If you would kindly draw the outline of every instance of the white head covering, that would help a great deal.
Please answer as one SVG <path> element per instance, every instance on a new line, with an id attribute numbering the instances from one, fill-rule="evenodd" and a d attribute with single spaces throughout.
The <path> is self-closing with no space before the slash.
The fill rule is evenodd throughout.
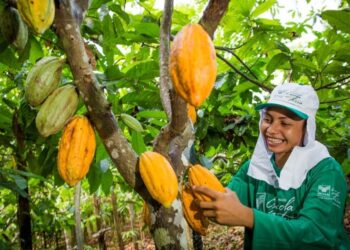
<path id="1" fill-rule="evenodd" d="M 301 85 L 294 83 L 286 83 L 276 87 L 272 92 L 268 102 L 257 106 L 257 109 L 260 110 L 260 126 L 266 109 L 263 108 L 274 106 L 282 107 L 291 111 L 301 118 L 307 120 L 306 131 L 303 143 L 304 147 L 296 146 L 294 147 L 287 161 L 282 169 L 279 178 L 277 175 L 270 160 L 273 154 L 267 147 L 263 136 L 260 132 L 257 143 L 255 147 L 248 171 L 248 175 L 256 179 L 262 180 L 275 187 L 287 190 L 290 188 L 297 188 L 301 185 L 310 169 L 323 159 L 330 156 L 326 147 L 322 144 L 315 140 L 316 125 L 315 118 L 319 103 L 318 97 L 315 91 L 311 86 L 305 85 Z"/>

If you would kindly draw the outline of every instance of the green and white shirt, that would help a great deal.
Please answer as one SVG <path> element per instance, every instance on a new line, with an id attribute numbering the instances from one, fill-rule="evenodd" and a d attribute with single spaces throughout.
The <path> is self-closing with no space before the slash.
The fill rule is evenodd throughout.
<path id="1" fill-rule="evenodd" d="M 239 171 L 232 179 L 227 187 L 236 192 L 241 202 L 247 206 L 253 208 L 254 216 L 254 226 L 252 230 L 246 228 L 245 235 L 245 249 L 267 250 L 298 249 L 306 250 L 313 249 L 350 249 L 350 241 L 345 229 L 343 222 L 345 206 L 347 197 L 347 186 L 345 178 L 340 165 L 334 158 L 330 157 L 322 160 L 307 173 L 306 177 L 301 186 L 295 189 L 291 188 L 284 190 L 273 186 L 262 180 L 255 179 L 247 174 L 249 165 L 249 161 L 242 165 Z M 272 158 L 272 164 L 278 177 L 281 171 L 277 166 Z"/>

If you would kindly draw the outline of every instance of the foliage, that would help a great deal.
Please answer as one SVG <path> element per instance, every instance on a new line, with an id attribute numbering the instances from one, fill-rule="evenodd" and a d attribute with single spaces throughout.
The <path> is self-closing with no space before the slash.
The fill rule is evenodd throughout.
<path id="1" fill-rule="evenodd" d="M 279 8 L 275 0 L 251 0 L 247 1 L 231 0 L 229 8 L 216 33 L 214 42 L 218 56 L 218 74 L 213 92 L 204 104 L 197 110 L 196 137 L 194 148 L 201 164 L 213 168 L 225 185 L 241 164 L 251 156 L 258 133 L 258 115 L 254 108 L 255 104 L 264 101 L 266 94 L 274 85 L 289 81 L 311 84 L 316 88 L 321 101 L 320 109 L 317 118 L 317 138 L 328 146 L 331 153 L 342 165 L 346 174 L 350 174 L 350 157 L 348 144 L 350 137 L 350 102 L 349 81 L 350 45 L 349 2 L 343 2 L 339 9 L 313 13 L 302 22 L 290 22 L 283 24 L 274 15 Z M 0 37 L 0 208 L 1 212 L 0 227 L 4 230 L 0 235 L 0 247 L 11 243 L 18 229 L 15 222 L 16 195 L 25 195 L 23 191 L 28 185 L 30 192 L 34 233 L 48 232 L 52 235 L 62 228 L 70 229 L 73 225 L 73 190 L 63 183 L 56 171 L 57 144 L 61 133 L 45 138 L 40 136 L 34 123 L 38 108 L 29 107 L 24 98 L 25 80 L 28 72 L 37 60 L 45 56 L 60 56 L 64 53 L 55 33 L 50 29 L 41 35 L 29 34 L 28 42 L 23 50 L 18 50 Z M 153 7 L 154 1 L 112 0 L 93 0 L 82 24 L 81 31 L 88 50 L 92 52 L 96 65 L 95 74 L 108 99 L 117 118 L 122 114 L 127 114 L 135 118 L 142 124 L 143 130 L 135 131 L 118 118 L 118 124 L 136 152 L 140 154 L 152 148 L 152 143 L 162 127 L 169 122 L 161 105 L 159 87 L 159 40 L 161 11 Z M 127 219 L 129 202 L 135 203 L 138 211 L 141 207 L 141 200 L 111 165 L 110 159 L 101 141 L 97 136 L 97 151 L 92 165 L 83 185 L 85 203 L 82 205 L 83 223 L 93 220 L 90 195 L 97 192 L 102 198 L 110 195 L 112 185 L 117 193 L 120 213 Z M 198 21 L 207 1 L 198 0 L 194 6 L 183 5 L 175 8 L 172 23 L 172 35 L 176 34 L 185 24 Z M 25 152 L 19 149 L 12 126 L 13 115 L 17 112 L 25 140 Z M 304 37 L 306 32 L 313 34 L 314 40 L 297 48 L 290 46 Z M 72 74 L 66 64 L 60 85 L 73 82 Z M 77 114 L 84 114 L 88 111 L 80 99 Z M 317 21 L 326 25 L 323 31 L 314 30 L 313 25 Z M 25 171 L 16 170 L 19 160 L 25 160 Z M 107 220 L 111 207 L 107 205 L 103 209 L 103 216 Z M 0 0 L 0 8 L 8 1 Z M 269 18 L 265 13 L 273 13 Z M 139 9 L 137 13 L 130 10 Z"/>

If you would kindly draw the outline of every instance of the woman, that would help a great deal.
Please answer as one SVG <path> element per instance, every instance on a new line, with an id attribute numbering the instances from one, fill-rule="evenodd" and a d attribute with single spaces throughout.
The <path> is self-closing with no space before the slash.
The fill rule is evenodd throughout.
<path id="1" fill-rule="evenodd" d="M 260 111 L 260 134 L 251 160 L 245 163 L 231 180 L 225 193 L 220 193 L 203 186 L 196 186 L 192 187 L 194 191 L 206 194 L 213 198 L 212 202 L 197 202 L 202 209 L 205 216 L 220 224 L 245 227 L 245 249 L 350 249 L 350 242 L 343 224 L 344 211 L 347 195 L 347 184 L 341 167 L 337 161 L 329 155 L 327 148 L 322 144 L 315 140 L 315 117 L 319 104 L 317 94 L 311 86 L 302 85 L 291 83 L 286 83 L 274 89 L 268 102 L 258 105 L 256 109 Z"/>

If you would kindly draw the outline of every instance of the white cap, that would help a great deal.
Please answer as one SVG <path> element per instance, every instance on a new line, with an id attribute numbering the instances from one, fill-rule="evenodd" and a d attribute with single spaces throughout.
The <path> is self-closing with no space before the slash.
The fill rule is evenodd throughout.
<path id="1" fill-rule="evenodd" d="M 311 85 L 303 85 L 295 83 L 286 83 L 276 87 L 272 92 L 270 98 L 268 102 L 263 104 L 257 105 L 256 109 L 259 110 L 263 109 L 267 107 L 276 106 L 284 108 L 292 112 L 302 119 L 307 120 L 306 135 L 304 139 L 304 145 L 311 141 L 315 141 L 315 131 L 316 129 L 315 118 L 319 105 L 319 100 L 316 92 Z"/>

